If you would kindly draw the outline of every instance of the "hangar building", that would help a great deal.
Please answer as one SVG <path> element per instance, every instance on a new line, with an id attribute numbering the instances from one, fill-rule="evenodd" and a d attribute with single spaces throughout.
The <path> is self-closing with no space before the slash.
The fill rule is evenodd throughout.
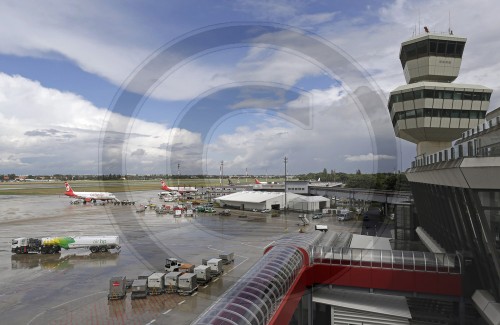
<path id="1" fill-rule="evenodd" d="M 243 210 L 251 210 L 255 209 L 260 210 L 267 209 L 280 210 L 284 208 L 285 202 L 285 192 L 243 191 L 242 191 L 218 197 L 214 199 L 222 207 L 230 207 Z M 329 208 L 330 204 L 330 200 L 326 198 L 318 196 L 303 196 L 292 193 L 286 193 L 286 199 L 288 203 L 288 209 L 292 210 L 316 212 L 324 208 Z"/>

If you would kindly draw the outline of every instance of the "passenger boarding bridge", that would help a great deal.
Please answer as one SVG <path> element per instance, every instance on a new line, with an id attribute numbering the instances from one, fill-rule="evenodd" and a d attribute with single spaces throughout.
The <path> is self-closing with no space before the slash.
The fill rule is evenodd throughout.
<path id="1" fill-rule="evenodd" d="M 275 324 L 289 324 L 292 319 L 301 319 L 298 324 L 312 324 L 311 295 L 307 294 L 313 286 L 332 285 L 342 287 L 351 287 L 404 293 L 414 296 L 420 294 L 439 296 L 458 297 L 462 296 L 462 265 L 460 259 L 452 254 L 438 254 L 419 252 L 354 249 L 342 247 L 338 248 L 322 245 L 335 242 L 335 237 L 319 231 L 306 234 L 295 234 L 277 241 L 266 248 L 263 257 L 229 290 L 201 315 L 193 324 L 217 324 L 221 325 L 232 324 L 250 324 L 254 325 Z M 305 309 L 307 316 L 302 316 Z M 303 313 L 298 318 L 296 313 Z"/>
<path id="2" fill-rule="evenodd" d="M 322 196 L 331 198 L 355 200 L 373 201 L 390 204 L 399 204 L 411 201 L 411 192 L 399 191 L 400 192 L 379 190 L 346 188 L 309 186 L 309 194 L 312 195 Z"/>

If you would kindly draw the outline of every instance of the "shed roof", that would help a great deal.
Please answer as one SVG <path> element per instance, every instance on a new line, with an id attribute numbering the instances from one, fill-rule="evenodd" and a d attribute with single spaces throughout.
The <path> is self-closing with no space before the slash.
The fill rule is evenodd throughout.
<path id="1" fill-rule="evenodd" d="M 236 202 L 241 202 L 260 203 L 283 196 L 285 192 L 276 192 L 254 191 L 242 191 L 226 195 L 216 198 L 217 201 Z"/>
<path id="2" fill-rule="evenodd" d="M 386 295 L 363 292 L 357 292 L 350 290 L 335 289 L 331 290 L 327 288 L 323 288 L 314 291 L 313 296 L 313 301 L 330 305 L 380 314 L 395 316 L 408 319 L 412 319 L 405 296 Z"/>

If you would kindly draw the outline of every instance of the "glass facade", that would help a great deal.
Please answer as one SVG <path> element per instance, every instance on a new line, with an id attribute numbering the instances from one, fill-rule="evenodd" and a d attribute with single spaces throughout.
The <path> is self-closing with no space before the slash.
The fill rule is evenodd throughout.
<path id="1" fill-rule="evenodd" d="M 427 39 L 414 43 L 408 44 L 403 46 L 400 53 L 400 59 L 403 69 L 407 61 L 423 57 L 432 56 L 447 57 L 460 58 L 462 57 L 465 44 L 466 42 L 445 40 Z"/>
<path id="2" fill-rule="evenodd" d="M 427 108 L 419 108 L 419 109 L 397 112 L 394 115 L 392 121 L 394 127 L 399 120 L 404 120 L 412 118 L 427 117 L 431 117 L 440 118 L 442 117 L 466 119 L 485 119 L 486 111 L 468 110 L 455 110 L 449 109 Z"/>
<path id="3" fill-rule="evenodd" d="M 448 252 L 455 252 L 462 255 L 464 260 L 463 273 L 463 281 L 464 293 L 469 296 L 477 289 L 486 289 L 499 301 L 500 297 L 500 261 L 497 241 L 499 234 L 500 190 L 485 191 L 431 184 L 411 182 L 411 188 L 418 211 L 419 224 Z"/>
<path id="4" fill-rule="evenodd" d="M 408 90 L 401 93 L 392 94 L 389 101 L 389 109 L 395 103 L 417 99 L 425 98 L 438 99 L 469 100 L 480 101 L 489 101 L 491 96 L 491 92 L 479 91 L 472 92 L 460 90 L 446 90 L 424 89 L 420 89 L 416 90 Z"/>

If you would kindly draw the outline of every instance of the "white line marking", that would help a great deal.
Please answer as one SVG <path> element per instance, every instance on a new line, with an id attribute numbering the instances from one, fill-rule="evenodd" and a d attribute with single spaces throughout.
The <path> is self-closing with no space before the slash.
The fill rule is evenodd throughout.
<path id="1" fill-rule="evenodd" d="M 177 304 L 180 305 L 186 302 L 185 301 L 185 300 L 182 301 Z"/>
<path id="2" fill-rule="evenodd" d="M 43 314 L 52 309 L 54 309 L 77 300 L 82 299 L 98 294 L 108 292 L 106 291 L 101 291 L 99 292 L 87 295 L 82 297 L 76 298 L 72 300 L 66 302 L 55 306 L 48 309 L 38 314 L 27 323 L 27 325 L 31 324 L 34 320 Z"/>
<path id="3" fill-rule="evenodd" d="M 191 295 L 192 296 L 194 296 L 198 294 L 198 292 L 196 292 Z"/>
<path id="4" fill-rule="evenodd" d="M 261 249 L 263 249 L 267 246 L 262 246 L 264 247 L 249 244 L 242 242 L 239 243 L 242 245 L 243 245 L 251 247 Z"/>
<path id="5" fill-rule="evenodd" d="M 171 312 L 172 309 L 170 309 L 162 313 L 164 315 L 169 314 L 167 313 Z"/>
<path id="6" fill-rule="evenodd" d="M 217 278 L 212 282 L 215 282 L 219 280 L 219 278 Z"/>
<path id="7" fill-rule="evenodd" d="M 222 250 L 213 248 L 209 246 L 206 247 L 209 249 L 214 250 L 220 252 L 225 252 L 228 250 Z M 242 243 L 241 244 L 252 247 L 257 248 L 259 248 L 262 249 L 266 247 L 260 247 L 246 244 Z M 235 254 L 235 256 L 241 257 L 244 258 L 248 258 L 245 256 Z"/>
<path id="8" fill-rule="evenodd" d="M 228 273 L 235 269 L 248 260 L 250 258 L 245 258 L 245 260 L 244 260 L 238 264 L 234 266 L 234 267 L 227 271 L 227 273 Z"/>
<path id="9" fill-rule="evenodd" d="M 208 287 L 208 285 L 206 285 L 202 287 L 204 289 Z"/>
<path id="10" fill-rule="evenodd" d="M 149 325 L 155 322 L 156 320 L 157 319 L 153 319 L 153 320 L 146 324 L 147 325 Z"/>

